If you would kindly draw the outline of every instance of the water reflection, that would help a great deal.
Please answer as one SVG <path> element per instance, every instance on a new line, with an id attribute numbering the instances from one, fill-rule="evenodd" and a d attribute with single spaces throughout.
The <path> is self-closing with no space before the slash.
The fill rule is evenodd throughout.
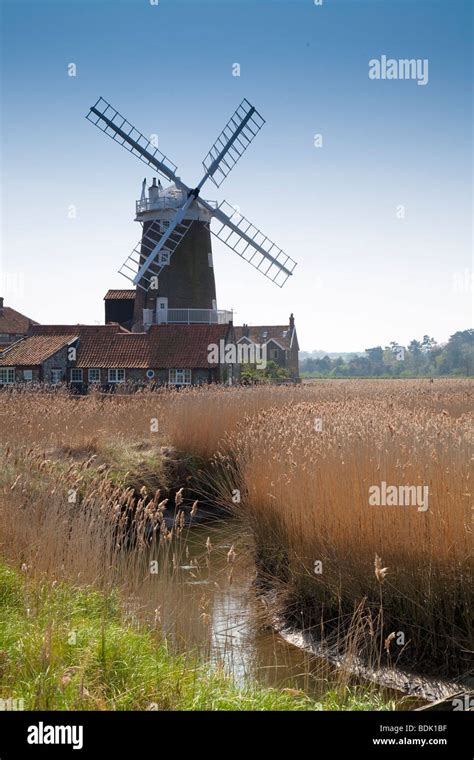
<path id="1" fill-rule="evenodd" d="M 161 629 L 173 651 L 184 654 L 194 652 L 202 659 L 223 668 L 240 686 L 252 680 L 269 687 L 301 690 L 316 698 L 326 691 L 335 680 L 335 670 L 327 662 L 288 643 L 269 626 L 263 600 L 256 594 L 254 585 L 255 575 L 251 536 L 243 531 L 239 524 L 229 522 L 199 526 L 186 531 L 184 535 L 152 553 L 150 561 L 155 560 L 158 570 L 157 574 L 146 572 L 135 601 L 144 616 Z"/>

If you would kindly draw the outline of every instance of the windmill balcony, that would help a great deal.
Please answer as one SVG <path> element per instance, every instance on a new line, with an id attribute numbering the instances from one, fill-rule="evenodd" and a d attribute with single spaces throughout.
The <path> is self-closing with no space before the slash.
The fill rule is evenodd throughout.
<path id="1" fill-rule="evenodd" d="M 152 324 L 226 324 L 230 321 L 233 321 L 233 310 L 202 309 L 170 308 L 159 312 L 158 319 L 153 310 L 144 309 L 144 323 L 147 327 Z"/>
<path id="2" fill-rule="evenodd" d="M 183 204 L 183 196 L 181 195 L 173 196 L 169 195 L 152 198 L 145 198 L 136 201 L 136 216 L 150 211 L 163 210 L 173 208 L 180 208 Z M 217 209 L 218 204 L 217 201 L 207 201 L 207 203 Z"/>

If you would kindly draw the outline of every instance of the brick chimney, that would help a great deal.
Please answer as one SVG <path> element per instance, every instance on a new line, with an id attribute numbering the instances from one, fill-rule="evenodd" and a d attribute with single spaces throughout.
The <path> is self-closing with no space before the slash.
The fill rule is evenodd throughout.
<path id="1" fill-rule="evenodd" d="M 4 303 L 4 297 L 0 297 L 0 315 L 3 315 Z"/>
<path id="2" fill-rule="evenodd" d="M 245 337 L 249 337 L 249 329 L 248 324 L 245 324 L 244 322 L 242 330 L 242 335 Z"/>
<path id="3" fill-rule="evenodd" d="M 294 328 L 294 316 L 292 312 L 290 315 L 289 322 L 289 326 L 290 330 L 293 330 Z"/>

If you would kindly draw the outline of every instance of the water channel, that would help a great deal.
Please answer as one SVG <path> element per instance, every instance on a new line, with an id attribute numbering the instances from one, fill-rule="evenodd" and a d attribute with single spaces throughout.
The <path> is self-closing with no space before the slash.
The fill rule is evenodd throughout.
<path id="1" fill-rule="evenodd" d="M 298 690 L 316 699 L 333 687 L 340 675 L 334 665 L 288 641 L 271 626 L 264 599 L 256 593 L 252 539 L 235 521 L 225 520 L 184 530 L 182 537 L 171 542 L 167 550 L 153 553 L 150 562 L 155 562 L 154 572 L 146 573 L 139 590 L 134 596 L 134 610 L 160 629 L 174 651 L 181 653 L 195 653 L 200 659 L 221 667 L 240 685 L 253 682 L 273 688 Z M 401 700 L 402 693 L 385 688 L 384 696 Z M 414 708 L 405 699 L 401 708 Z"/>

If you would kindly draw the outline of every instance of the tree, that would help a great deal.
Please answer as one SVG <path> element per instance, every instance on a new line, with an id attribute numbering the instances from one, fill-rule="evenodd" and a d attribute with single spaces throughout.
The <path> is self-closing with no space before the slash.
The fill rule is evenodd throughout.
<path id="1" fill-rule="evenodd" d="M 411 370 L 415 374 L 420 374 L 420 371 L 424 363 L 424 357 L 422 351 L 422 345 L 420 341 L 413 339 L 408 345 L 407 368 Z"/>
<path id="2" fill-rule="evenodd" d="M 381 346 L 377 346 L 371 348 L 365 349 L 368 358 L 371 365 L 371 374 L 376 375 L 383 374 L 384 369 L 383 360 L 383 350 Z"/>
<path id="3" fill-rule="evenodd" d="M 435 348 L 437 344 L 434 338 L 430 338 L 428 335 L 424 335 L 422 340 L 421 343 L 421 347 L 422 351 L 426 353 L 431 351 Z"/>
<path id="4" fill-rule="evenodd" d="M 465 374 L 469 375 L 473 374 L 472 355 L 474 347 L 474 330 L 471 329 L 463 331 L 459 331 L 453 334 L 449 339 L 439 360 L 438 365 L 441 373 L 446 374 Z"/>

